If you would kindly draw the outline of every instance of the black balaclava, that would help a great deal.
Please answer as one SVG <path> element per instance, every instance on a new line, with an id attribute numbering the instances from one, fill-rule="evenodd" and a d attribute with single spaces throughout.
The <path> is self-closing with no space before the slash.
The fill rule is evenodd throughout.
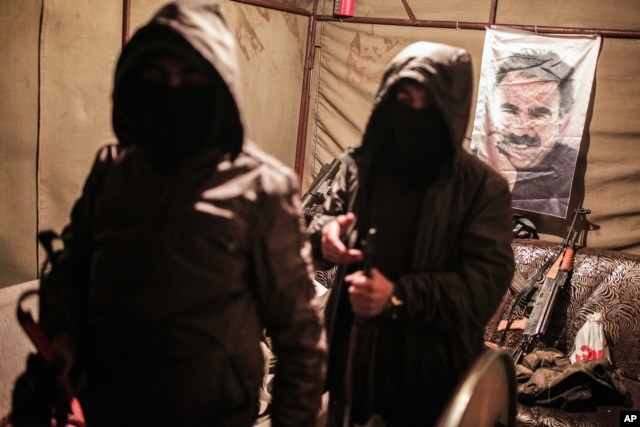
<path id="1" fill-rule="evenodd" d="M 171 86 L 165 83 L 140 77 L 141 72 L 135 73 L 130 83 L 128 100 L 130 114 L 127 134 L 130 143 L 142 149 L 153 166 L 164 172 L 171 172 L 185 159 L 196 155 L 206 148 L 215 147 L 227 108 L 224 101 L 230 98 L 227 87 L 218 75 L 207 68 L 206 72 L 211 78 L 211 83 L 193 83 L 185 82 L 179 86 Z M 189 56 L 178 56 L 178 58 L 193 62 L 197 68 L 203 65 Z M 155 53 L 167 57 L 175 57 L 176 53 Z M 139 67 L 140 72 L 146 66 L 144 59 Z"/>
<path id="2" fill-rule="evenodd" d="M 384 159 L 389 162 L 392 173 L 402 181 L 418 185 L 430 183 L 436 176 L 441 165 L 451 158 L 453 151 L 452 142 L 449 129 L 443 116 L 437 107 L 429 107 L 421 109 L 414 109 L 400 102 L 391 100 L 391 144 L 385 144 Z"/>

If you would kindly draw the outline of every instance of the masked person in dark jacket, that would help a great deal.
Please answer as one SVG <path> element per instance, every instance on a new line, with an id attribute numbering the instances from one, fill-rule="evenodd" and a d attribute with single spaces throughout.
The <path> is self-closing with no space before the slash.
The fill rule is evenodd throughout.
<path id="1" fill-rule="evenodd" d="M 235 44 L 215 1 L 178 1 L 167 4 L 124 47 L 117 65 L 113 97 L 113 127 L 120 142 L 101 148 L 63 235 L 64 244 L 42 286 L 41 322 L 62 358 L 69 362 L 82 381 L 71 380 L 89 426 L 251 426 L 257 416 L 259 389 L 263 379 L 263 358 L 259 343 L 266 328 L 278 359 L 272 393 L 272 426 L 315 426 L 323 390 L 326 350 L 321 311 L 314 302 L 310 249 L 299 213 L 299 189 L 294 172 L 260 150 L 243 134 Z"/>
<path id="2" fill-rule="evenodd" d="M 367 423 L 374 416 L 390 426 L 429 426 L 435 423 L 464 372 L 483 350 L 483 329 L 498 305 L 513 275 L 512 216 L 508 184 L 503 178 L 463 149 L 473 87 L 471 59 L 465 50 L 440 44 L 419 42 L 406 47 L 387 66 L 360 146 L 340 156 L 343 163 L 323 215 L 316 218 L 310 227 L 317 262 L 340 264 L 342 270 L 329 298 L 326 313 L 330 352 L 327 385 L 331 397 L 329 425 L 342 425 L 341 409 L 348 400 L 350 425 Z M 370 277 L 362 270 L 364 237 L 369 229 L 376 229 Z"/>

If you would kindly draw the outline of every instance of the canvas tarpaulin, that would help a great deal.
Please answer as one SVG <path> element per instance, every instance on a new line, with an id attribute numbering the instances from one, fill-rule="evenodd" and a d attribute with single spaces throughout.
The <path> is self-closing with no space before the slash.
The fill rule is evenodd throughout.
<path id="1" fill-rule="evenodd" d="M 311 176 L 316 174 L 324 163 L 328 163 L 347 147 L 358 146 L 372 107 L 374 98 L 386 63 L 403 48 L 416 40 L 425 40 L 465 47 L 472 54 L 474 75 L 478 75 L 484 34 L 482 32 L 463 30 L 453 31 L 436 28 L 399 28 L 395 26 L 322 22 L 317 29 L 313 80 L 311 90 L 310 120 L 306 145 L 304 187 L 309 185 Z"/>
<path id="2" fill-rule="evenodd" d="M 223 1 L 223 9 L 241 49 L 242 86 L 249 134 L 263 147 L 290 166 L 301 161 L 302 192 L 306 190 L 314 175 L 348 146 L 358 145 L 385 62 L 411 41 L 426 40 L 463 47 L 471 53 L 477 90 L 487 25 L 537 26 L 543 34 L 552 26 L 562 30 L 604 33 L 571 192 L 584 197 L 584 206 L 592 210 L 587 245 L 640 253 L 640 198 L 636 195 L 640 180 L 640 121 L 640 86 L 637 81 L 640 70 L 640 46 L 635 35 L 616 35 L 618 31 L 640 32 L 638 17 L 640 2 L 633 0 L 610 2 L 590 0 L 568 2 L 516 0 L 483 1 L 447 0 L 356 0 L 354 19 L 338 20 L 331 18 L 333 1 L 285 0 L 272 2 L 302 9 L 304 13 L 289 13 L 235 1 Z M 0 159 L 3 165 L 0 184 L 0 287 L 36 278 L 39 265 L 36 233 L 45 228 L 61 229 L 80 190 L 98 146 L 114 140 L 110 127 L 110 94 L 113 69 L 125 33 L 131 33 L 165 2 L 158 0 L 109 1 L 9 0 L 0 2 L 0 56 L 3 66 L 0 136 Z M 542 238 L 559 238 L 566 233 L 567 219 L 534 212 L 522 212 L 534 222 Z M 123 3 L 131 6 L 130 15 L 124 16 Z M 412 21 L 405 6 L 409 6 L 418 21 Z M 392 25 L 378 20 L 405 20 Z M 305 150 L 295 144 L 303 139 Z"/>
<path id="3" fill-rule="evenodd" d="M 636 194 L 640 184 L 640 150 L 637 114 L 640 107 L 640 87 L 637 83 L 637 76 L 640 69 L 639 43 L 632 39 L 603 38 L 595 72 L 590 78 L 593 83 L 581 134 L 580 150 L 571 189 L 573 196 L 566 217 L 562 217 L 529 211 L 515 211 L 534 221 L 541 238 L 561 242 L 571 219 L 573 205 L 579 201 L 592 212 L 588 217 L 590 228 L 584 244 L 594 247 L 611 248 L 634 253 L 640 251 L 640 199 Z M 305 147 L 303 183 L 302 188 L 306 189 L 323 164 L 329 163 L 346 147 L 359 145 L 363 130 L 371 110 L 373 99 L 386 62 L 403 47 L 413 41 L 424 40 L 445 43 L 466 48 L 472 56 L 476 91 L 478 90 L 486 31 L 455 29 L 408 27 L 344 22 L 319 22 L 316 33 L 310 97 L 309 122 Z M 472 120 L 467 131 L 465 146 L 469 148 L 474 120 L 476 97 L 475 92 L 473 98 Z"/>

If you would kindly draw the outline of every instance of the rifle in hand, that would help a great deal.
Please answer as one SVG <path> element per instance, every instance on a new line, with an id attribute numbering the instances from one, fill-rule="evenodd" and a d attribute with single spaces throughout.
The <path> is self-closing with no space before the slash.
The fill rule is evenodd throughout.
<path id="1" fill-rule="evenodd" d="M 362 269 L 365 275 L 370 278 L 372 277 L 371 272 L 373 265 L 373 258 L 375 251 L 375 243 L 377 232 L 376 228 L 370 228 L 367 232 L 366 237 L 362 239 L 362 250 L 363 254 Z M 366 322 L 365 318 L 358 316 L 356 316 L 353 323 L 357 326 L 363 326 Z"/>
<path id="2" fill-rule="evenodd" d="M 572 222 L 562 244 L 561 250 L 553 263 L 546 273 L 544 281 L 535 293 L 529 315 L 524 317 L 523 328 L 523 336 L 522 340 L 513 353 L 514 362 L 518 363 L 523 355 L 527 354 L 532 350 L 537 339 L 546 333 L 557 297 L 558 293 L 565 285 L 572 269 L 573 259 L 577 246 L 577 238 L 578 234 L 575 228 L 577 216 L 591 214 L 591 210 L 583 209 L 581 203 L 575 210 Z"/>
<path id="3" fill-rule="evenodd" d="M 340 160 L 335 159 L 329 164 L 323 165 L 320 171 L 312 183 L 308 191 L 302 196 L 301 211 L 305 216 L 312 217 L 318 214 L 322 211 L 322 205 L 331 194 L 332 185 L 336 175 L 340 168 L 341 164 Z"/>
<path id="4" fill-rule="evenodd" d="M 363 270 L 366 276 L 370 278 L 371 276 L 371 270 L 373 266 L 373 258 L 375 251 L 375 240 L 377 232 L 376 228 L 369 228 L 367 235 L 363 242 Z"/>

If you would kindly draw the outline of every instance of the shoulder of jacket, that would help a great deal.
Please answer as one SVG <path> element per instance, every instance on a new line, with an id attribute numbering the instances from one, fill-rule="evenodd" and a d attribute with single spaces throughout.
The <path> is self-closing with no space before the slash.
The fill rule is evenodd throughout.
<path id="1" fill-rule="evenodd" d="M 256 171 L 256 178 L 261 180 L 260 184 L 265 192 L 278 191 L 285 191 L 291 188 L 298 189 L 298 180 L 293 170 L 282 162 L 264 151 L 251 141 L 246 141 L 243 145 L 243 149 L 236 160 L 239 164 L 248 168 Z"/>
<path id="2" fill-rule="evenodd" d="M 474 155 L 465 151 L 461 152 L 454 167 L 454 176 L 456 176 L 461 180 L 461 184 L 470 191 L 475 192 L 480 188 L 484 188 L 493 194 L 496 194 L 504 191 L 509 192 L 509 187 L 506 179 L 497 171 Z"/>
<path id="3" fill-rule="evenodd" d="M 493 167 L 481 160 L 475 155 L 464 150 L 462 150 L 459 156 L 460 164 L 467 170 L 472 171 L 476 174 L 480 174 L 488 176 L 501 177 L 500 173 L 493 168 Z"/>

